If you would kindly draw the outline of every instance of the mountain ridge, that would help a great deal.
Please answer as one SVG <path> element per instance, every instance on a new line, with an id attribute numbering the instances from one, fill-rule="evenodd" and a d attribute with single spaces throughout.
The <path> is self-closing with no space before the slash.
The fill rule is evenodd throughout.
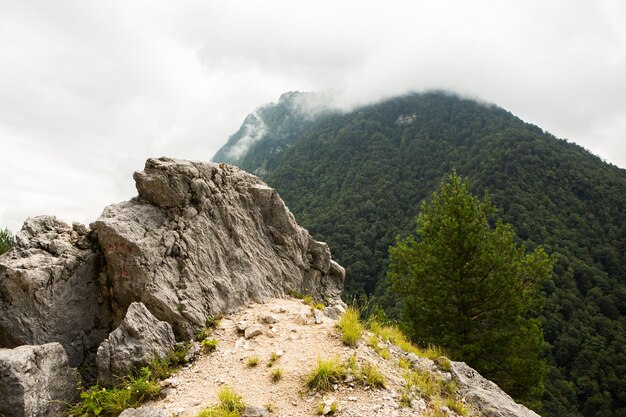
<path id="1" fill-rule="evenodd" d="M 542 315 L 550 368 L 544 400 L 550 415 L 619 415 L 626 411 L 626 399 L 622 397 L 626 359 L 624 353 L 626 325 L 626 197 L 626 170 L 605 162 L 578 145 L 555 137 L 536 126 L 523 121 L 504 109 L 452 95 L 431 92 L 405 95 L 343 113 L 328 113 L 296 131 L 279 155 L 271 152 L 271 130 L 249 150 L 249 157 L 242 159 L 242 168 L 253 172 L 260 167 L 259 175 L 280 192 L 298 220 L 316 236 L 332 245 L 335 255 L 347 269 L 345 292 L 356 296 L 373 295 L 393 316 L 394 302 L 385 285 L 387 249 L 394 241 L 397 234 L 406 234 L 413 230 L 421 201 L 428 198 L 443 178 L 453 169 L 470 180 L 472 191 L 477 194 L 488 193 L 504 221 L 512 224 L 530 249 L 541 243 L 558 258 L 553 280 L 543 285 L 547 303 Z"/>

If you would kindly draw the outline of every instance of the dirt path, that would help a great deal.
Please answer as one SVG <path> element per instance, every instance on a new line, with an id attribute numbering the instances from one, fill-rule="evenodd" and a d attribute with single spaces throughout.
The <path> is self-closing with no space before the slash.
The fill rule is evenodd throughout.
<path id="1" fill-rule="evenodd" d="M 404 382 L 395 358 L 384 360 L 362 342 L 354 349 L 342 345 L 335 321 L 325 316 L 321 324 L 302 324 L 302 314 L 310 314 L 310 308 L 297 299 L 277 299 L 265 304 L 254 304 L 240 312 L 222 319 L 212 336 L 219 341 L 218 349 L 210 354 L 203 354 L 192 364 L 184 368 L 171 378 L 172 384 L 166 389 L 167 395 L 164 399 L 143 405 L 161 408 L 176 416 L 196 416 L 202 408 L 217 403 L 216 393 L 222 385 L 226 384 L 242 396 L 247 405 L 271 409 L 270 416 L 316 416 L 319 404 L 325 399 L 333 397 L 339 406 L 339 416 L 418 416 L 417 410 L 399 407 L 400 392 Z M 355 353 L 360 361 L 370 361 L 387 379 L 387 389 L 371 389 L 357 385 L 341 384 L 334 390 L 324 395 L 310 391 L 305 384 L 306 376 L 314 369 L 318 357 L 331 358 L 337 355 L 344 361 Z M 262 334 L 246 340 L 237 329 L 237 322 L 262 325 Z M 271 372 L 277 368 L 282 368 L 282 379 L 272 383 Z M 273 353 L 282 355 L 271 368 L 267 365 Z M 275 324 L 262 323 L 261 317 L 270 316 L 278 320 Z M 247 366 L 248 359 L 255 356 L 260 359 L 256 367 Z"/>

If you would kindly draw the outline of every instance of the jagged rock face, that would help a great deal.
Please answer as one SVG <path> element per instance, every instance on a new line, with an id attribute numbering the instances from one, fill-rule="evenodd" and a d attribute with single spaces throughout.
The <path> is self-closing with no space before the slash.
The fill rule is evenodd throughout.
<path id="1" fill-rule="evenodd" d="M 485 417 L 540 417 L 535 412 L 517 403 L 494 383 L 484 378 L 475 370 L 463 362 L 452 362 L 450 371 L 457 384 L 460 394 L 479 409 Z"/>
<path id="2" fill-rule="evenodd" d="M 77 394 L 77 382 L 79 377 L 74 370 L 69 367 L 68 358 L 62 346 L 58 343 L 50 343 L 45 345 L 35 346 L 22 346 L 12 349 L 0 349 L 0 414 L 9 417 L 38 417 L 61 416 L 67 404 L 72 402 Z"/>
<path id="3" fill-rule="evenodd" d="M 78 366 L 87 358 L 95 359 L 95 351 L 101 340 L 105 338 L 110 330 L 109 320 L 110 314 L 106 303 L 100 295 L 98 277 L 102 259 L 95 251 L 86 228 L 78 223 L 71 226 L 51 216 L 41 216 L 27 219 L 22 229 L 16 236 L 16 243 L 12 249 L 0 257 L 0 347 L 10 348 L 22 345 L 33 345 L 60 341 L 69 356 L 71 366 Z"/>
<path id="4" fill-rule="evenodd" d="M 147 160 L 145 170 L 134 174 L 139 197 L 130 201 L 109 206 L 92 226 L 96 230 L 107 264 L 108 282 L 113 309 L 119 322 L 130 302 L 141 301 L 158 318 L 172 324 L 175 334 L 180 338 L 190 337 L 205 321 L 206 317 L 233 311 L 249 303 L 283 296 L 290 290 L 334 299 L 339 297 L 343 285 L 344 269 L 331 260 L 328 246 L 312 239 L 307 231 L 297 225 L 294 218 L 276 192 L 257 178 L 233 166 L 159 158 Z"/>
<path id="5" fill-rule="evenodd" d="M 171 326 L 167 323 L 156 319 L 142 303 L 133 302 L 129 307 L 125 317 L 120 326 L 111 333 L 107 339 L 102 342 L 97 352 L 97 358 L 98 380 L 100 384 L 108 386 L 113 384 L 116 379 L 126 376 L 133 370 L 147 365 L 155 358 L 164 358 L 174 347 L 175 341 Z"/>

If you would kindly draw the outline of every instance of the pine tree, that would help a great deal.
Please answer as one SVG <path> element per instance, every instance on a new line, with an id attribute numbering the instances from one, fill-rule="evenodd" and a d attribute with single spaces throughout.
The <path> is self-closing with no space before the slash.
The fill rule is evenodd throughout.
<path id="1" fill-rule="evenodd" d="M 0 254 L 2 254 L 10 249 L 14 243 L 14 237 L 11 232 L 8 228 L 4 228 L 6 229 L 0 229 Z"/>
<path id="2" fill-rule="evenodd" d="M 540 358 L 543 341 L 543 334 L 537 316 L 543 305 L 543 298 L 539 292 L 539 284 L 550 277 L 554 261 L 540 248 L 526 254 L 525 246 L 515 244 L 516 236 L 512 227 L 497 220 L 495 226 L 489 225 L 495 211 L 487 196 L 482 201 L 469 192 L 467 182 L 453 172 L 429 202 L 423 203 L 422 211 L 418 218 L 417 237 L 399 238 L 390 251 L 390 265 L 388 277 L 401 303 L 403 324 L 418 343 L 442 345 L 454 359 L 465 361 L 517 399 L 531 406 L 537 406 L 543 390 L 542 381 L 547 367 Z"/>

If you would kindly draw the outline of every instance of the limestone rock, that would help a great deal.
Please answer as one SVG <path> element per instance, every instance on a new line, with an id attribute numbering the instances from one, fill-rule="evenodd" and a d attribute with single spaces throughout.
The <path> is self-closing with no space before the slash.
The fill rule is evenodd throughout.
<path id="1" fill-rule="evenodd" d="M 276 192 L 257 178 L 233 166 L 161 158 L 148 160 L 143 171 L 134 174 L 139 197 L 126 202 L 109 206 L 92 226 L 96 230 L 105 257 L 115 319 L 119 322 L 127 306 L 134 301 L 142 301 L 158 319 L 171 323 L 177 338 L 191 337 L 196 329 L 202 326 L 207 316 L 232 312 L 254 301 L 261 302 L 272 297 L 281 297 L 290 291 L 313 294 L 330 300 L 337 299 L 341 293 L 345 270 L 331 259 L 327 244 L 312 240 L 308 232 L 296 224 L 295 219 Z"/>
<path id="2" fill-rule="evenodd" d="M 66 405 L 74 400 L 77 393 L 77 384 L 79 377 L 74 370 L 69 367 L 68 358 L 60 343 L 50 343 L 37 346 L 24 345 L 13 349 L 0 349 L 0 414 L 9 417 L 51 417 L 62 416 Z"/>
<path id="3" fill-rule="evenodd" d="M 472 403 L 487 417 L 540 417 L 536 413 L 521 405 L 514 402 L 514 400 L 494 383 L 484 378 L 475 370 L 463 362 L 457 362 L 451 361 L 451 373 L 453 378 L 457 383 L 459 393 L 468 401 Z"/>
<path id="4" fill-rule="evenodd" d="M 130 408 L 125 410 L 121 413 L 119 417 L 169 417 L 169 414 L 165 410 L 157 408 L 151 407 L 142 408 L 138 409 Z"/>
<path id="5" fill-rule="evenodd" d="M 262 325 L 255 324 L 248 326 L 245 330 L 244 335 L 246 339 L 250 339 L 251 338 L 262 334 L 263 333 L 262 329 Z"/>
<path id="6" fill-rule="evenodd" d="M 175 340 L 171 327 L 168 323 L 158 321 L 142 303 L 133 302 L 129 307 L 125 317 L 120 326 L 111 333 L 107 339 L 102 342 L 97 352 L 98 381 L 104 385 L 110 385 L 114 383 L 116 378 L 127 375 L 132 369 L 148 365 L 150 361 L 156 357 L 165 357 L 169 351 L 175 347 Z"/>
<path id="7" fill-rule="evenodd" d="M 109 308 L 105 298 L 100 293 L 98 275 L 103 261 L 96 251 L 86 228 L 78 223 L 71 226 L 51 216 L 39 216 L 27 219 L 17 237 L 13 249 L 0 257 L 0 347 L 10 348 L 22 345 L 37 345 L 52 342 L 60 342 L 69 356 L 70 366 L 77 367 L 86 360 L 93 363 L 97 346 L 111 330 Z"/>

